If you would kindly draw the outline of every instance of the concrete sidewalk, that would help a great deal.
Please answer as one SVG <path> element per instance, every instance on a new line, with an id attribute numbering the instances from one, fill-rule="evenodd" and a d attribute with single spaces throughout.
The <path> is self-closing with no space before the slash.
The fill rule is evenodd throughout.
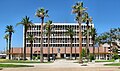
<path id="1" fill-rule="evenodd" d="M 107 67 L 109 66 L 104 66 L 104 64 L 109 64 L 114 62 L 102 62 L 94 63 L 88 62 L 90 63 L 84 63 L 88 65 L 86 66 L 81 66 L 84 64 L 74 63 L 78 61 L 79 60 L 71 60 L 61 59 L 59 60 L 54 61 L 54 63 L 45 63 L 47 64 L 43 63 L 39 64 L 35 64 L 34 63 L 35 67 L 39 67 L 44 68 L 47 66 L 48 69 L 48 67 L 55 68 L 66 68 L 73 67 L 77 68 L 82 67 Z"/>
<path id="2" fill-rule="evenodd" d="M 82 67 L 111 67 L 109 66 L 104 66 L 104 64 L 109 64 L 114 62 L 102 62 L 94 63 L 88 62 L 90 63 L 84 63 L 88 65 L 86 66 L 81 66 L 84 64 L 74 63 L 78 61 L 79 60 L 69 60 L 63 59 L 59 59 L 57 60 L 56 60 L 52 63 L 5 63 L 8 64 L 14 64 L 27 65 L 34 65 L 34 67 L 43 68 L 68 68 L 73 67 L 77 68 Z M 4 62 L 3 64 L 5 64 Z"/>
<path id="3" fill-rule="evenodd" d="M 97 63 L 88 63 L 87 66 L 80 66 L 83 64 L 73 63 L 78 61 L 76 60 L 70 60 L 60 59 L 62 60 L 57 60 L 53 62 L 55 63 L 18 63 L 21 64 L 30 65 L 34 65 L 34 67 L 30 67 L 20 68 L 4 68 L 3 71 L 120 71 L 119 67 L 109 67 L 111 66 L 107 67 L 109 66 L 104 66 L 104 64 L 112 63 L 111 62 Z"/>

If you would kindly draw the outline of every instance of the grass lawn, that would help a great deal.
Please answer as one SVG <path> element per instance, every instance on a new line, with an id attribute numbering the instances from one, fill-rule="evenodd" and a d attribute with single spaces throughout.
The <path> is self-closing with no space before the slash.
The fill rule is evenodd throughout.
<path id="1" fill-rule="evenodd" d="M 9 64 L 0 64 L 0 67 L 3 68 L 16 67 L 34 67 L 31 65 L 21 65 Z"/>
<path id="2" fill-rule="evenodd" d="M 112 60 L 95 60 L 95 62 L 114 62 L 113 58 Z"/>
<path id="3" fill-rule="evenodd" d="M 103 64 L 106 66 L 120 66 L 120 63 L 112 63 L 110 64 Z"/>
<path id="4" fill-rule="evenodd" d="M 35 61 L 25 60 L 27 61 L 21 60 L 10 60 L 4 59 L 0 59 L 0 63 L 40 63 L 40 61 Z M 46 63 L 53 63 L 51 62 L 43 62 Z"/>

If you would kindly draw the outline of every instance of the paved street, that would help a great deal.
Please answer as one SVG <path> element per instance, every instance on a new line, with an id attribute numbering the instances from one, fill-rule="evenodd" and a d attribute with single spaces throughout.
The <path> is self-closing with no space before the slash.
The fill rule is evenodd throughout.
<path id="1" fill-rule="evenodd" d="M 119 67 L 108 67 L 102 65 L 106 63 L 94 63 L 96 64 L 92 63 L 88 63 L 87 66 L 80 66 L 83 64 L 73 63 L 77 61 L 75 61 L 71 60 L 73 61 L 67 60 L 57 60 L 53 63 L 43 63 L 37 64 L 39 63 L 31 64 L 27 63 L 27 66 L 29 64 L 30 65 L 34 65 L 34 67 L 30 67 L 20 68 L 5 68 L 1 71 L 120 71 Z"/>

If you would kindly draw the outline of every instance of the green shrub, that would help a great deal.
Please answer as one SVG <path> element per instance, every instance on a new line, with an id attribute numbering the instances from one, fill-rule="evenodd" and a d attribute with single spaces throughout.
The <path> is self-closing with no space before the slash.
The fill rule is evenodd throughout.
<path id="1" fill-rule="evenodd" d="M 40 56 L 37 56 L 37 59 L 40 59 Z"/>
<path id="2" fill-rule="evenodd" d="M 31 57 L 33 58 L 34 61 L 36 58 L 36 56 Z"/>
<path id="3" fill-rule="evenodd" d="M 114 56 L 112 58 L 116 60 L 117 59 L 119 59 L 119 55 L 118 54 L 114 54 Z"/>
<path id="4" fill-rule="evenodd" d="M 116 48 L 114 48 L 112 49 L 113 53 L 118 53 L 118 49 Z"/>
<path id="5" fill-rule="evenodd" d="M 94 55 L 92 53 L 89 58 L 90 58 L 90 62 L 92 62 L 92 60 L 95 60 Z"/>
<path id="6" fill-rule="evenodd" d="M 86 53 L 85 49 L 82 49 L 81 57 L 82 55 L 82 57 L 86 57 Z"/>

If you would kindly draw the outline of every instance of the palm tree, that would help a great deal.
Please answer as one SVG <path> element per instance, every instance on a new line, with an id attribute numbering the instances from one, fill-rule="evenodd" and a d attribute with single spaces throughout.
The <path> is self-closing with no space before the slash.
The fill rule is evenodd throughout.
<path id="1" fill-rule="evenodd" d="M 87 30 L 84 30 L 84 31 L 83 35 L 86 36 L 89 34 L 92 38 L 93 48 L 93 55 L 95 55 L 95 46 L 94 46 L 96 41 L 95 40 L 97 35 L 96 30 L 96 29 L 91 27 Z M 88 52 L 86 52 L 87 56 L 86 54 L 87 57 L 89 55 L 88 51 L 89 52 L 88 48 L 89 49 L 88 47 L 86 51 Z"/>
<path id="2" fill-rule="evenodd" d="M 87 12 L 85 12 L 82 20 L 84 21 L 82 22 L 84 22 L 88 25 L 85 27 L 87 27 L 86 31 L 87 43 L 86 53 L 87 55 L 86 54 L 88 61 L 89 59 L 88 60 L 89 55 L 89 32 L 90 34 L 89 29 L 89 24 L 91 23 L 92 25 L 92 18 L 90 17 L 89 19 L 89 16 Z"/>
<path id="3" fill-rule="evenodd" d="M 90 34 L 92 37 L 93 49 L 93 56 L 95 56 L 95 46 L 94 46 L 96 42 L 95 40 L 97 35 L 96 30 L 95 28 L 90 28 Z"/>
<path id="4" fill-rule="evenodd" d="M 33 35 L 29 35 L 27 39 L 29 40 L 31 48 L 30 49 L 30 60 L 32 60 L 32 54 L 33 56 L 32 52 L 33 42 L 35 39 Z"/>
<path id="5" fill-rule="evenodd" d="M 6 41 L 6 54 L 8 54 L 8 44 L 9 34 L 5 34 L 4 38 Z"/>
<path id="6" fill-rule="evenodd" d="M 20 24 L 24 26 L 24 42 L 23 55 L 23 59 L 26 60 L 26 34 L 28 29 L 31 24 L 32 26 L 32 22 L 29 17 L 25 16 L 25 18 L 23 18 L 21 22 L 20 22 L 15 25 L 20 25 Z"/>
<path id="7" fill-rule="evenodd" d="M 87 39 L 86 45 L 87 43 L 87 45 L 85 49 L 86 53 L 86 55 L 85 55 L 88 61 L 89 51 L 89 43 L 88 34 L 90 34 L 89 30 L 91 29 L 88 29 L 83 31 L 83 37 L 84 35 Z"/>
<path id="8" fill-rule="evenodd" d="M 11 49 L 11 43 L 12 33 L 14 33 L 14 30 L 12 25 L 8 26 L 7 24 L 5 33 L 7 33 L 8 31 L 9 37 L 9 59 L 11 59 L 10 53 Z"/>
<path id="9" fill-rule="evenodd" d="M 94 46 L 96 42 L 96 38 L 97 38 L 96 35 L 97 37 L 96 29 L 91 27 L 92 28 L 87 29 L 89 30 L 89 35 L 92 36 L 93 49 L 93 56 L 95 56 L 95 46 Z M 87 35 L 87 30 L 85 30 L 83 35 Z M 99 39 L 97 39 L 97 40 L 98 40 Z M 98 48 L 98 50 L 99 50 L 99 49 Z"/>
<path id="10" fill-rule="evenodd" d="M 71 42 L 70 48 L 71 46 L 70 55 L 70 59 L 72 59 L 72 50 L 73 44 L 72 46 L 73 40 L 74 33 L 73 28 L 68 28 L 66 34 L 70 36 L 70 44 Z"/>
<path id="11" fill-rule="evenodd" d="M 41 8 L 37 10 L 36 15 L 37 17 L 41 19 L 42 23 L 41 21 L 41 42 L 40 55 L 40 60 L 42 64 L 43 61 L 43 28 L 44 18 L 49 16 L 48 15 L 47 12 L 48 14 L 48 10 L 43 9 L 45 8 Z"/>
<path id="12" fill-rule="evenodd" d="M 73 8 L 72 6 L 73 10 L 72 12 L 75 14 L 76 14 L 76 19 L 79 25 L 79 45 L 80 51 L 79 58 L 79 62 L 82 62 L 82 58 L 81 54 L 82 50 L 82 39 L 81 26 L 82 20 L 82 16 L 86 9 L 86 8 L 83 7 L 83 2 L 77 2 L 75 6 L 74 4 Z"/>
<path id="13" fill-rule="evenodd" d="M 50 62 L 50 36 L 52 28 L 52 24 L 51 26 L 52 22 L 50 19 L 48 22 L 47 21 L 45 27 L 46 25 L 46 34 L 48 37 L 48 62 Z"/>

